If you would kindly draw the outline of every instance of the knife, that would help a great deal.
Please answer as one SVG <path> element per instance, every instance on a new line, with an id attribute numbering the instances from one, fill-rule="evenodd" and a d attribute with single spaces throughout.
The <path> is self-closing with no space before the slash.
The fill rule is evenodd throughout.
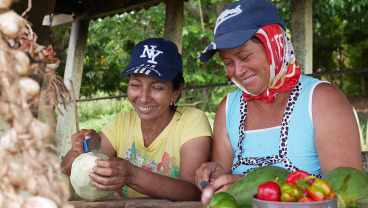
<path id="1" fill-rule="evenodd" d="M 96 151 L 94 150 L 99 151 L 101 149 L 101 145 L 99 141 L 96 137 L 90 137 L 92 138 L 84 139 L 83 140 L 83 146 L 84 152 L 87 152 L 85 153 L 92 151 Z"/>
<path id="2" fill-rule="evenodd" d="M 204 189 L 211 183 L 207 181 L 201 181 L 200 184 L 200 186 Z"/>

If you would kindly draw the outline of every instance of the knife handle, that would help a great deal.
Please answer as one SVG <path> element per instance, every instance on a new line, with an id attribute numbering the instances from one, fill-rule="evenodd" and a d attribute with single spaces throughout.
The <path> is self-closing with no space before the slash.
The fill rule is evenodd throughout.
<path id="1" fill-rule="evenodd" d="M 90 151 L 88 148 L 87 141 L 86 139 L 83 139 L 83 148 L 85 153 L 86 151 L 86 153 Z"/>
<path id="2" fill-rule="evenodd" d="M 200 186 L 204 189 L 211 183 L 207 181 L 201 181 L 200 184 Z"/>

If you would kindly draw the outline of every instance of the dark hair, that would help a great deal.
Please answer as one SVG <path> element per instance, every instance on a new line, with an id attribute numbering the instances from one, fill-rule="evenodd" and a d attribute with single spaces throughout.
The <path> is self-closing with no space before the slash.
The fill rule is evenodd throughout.
<path id="1" fill-rule="evenodd" d="M 261 40 L 254 35 L 255 36 L 253 36 L 248 40 L 251 40 L 255 43 L 259 43 L 263 44 Z"/>
<path id="2" fill-rule="evenodd" d="M 182 73 L 178 72 L 177 74 L 172 81 L 173 83 L 173 90 L 175 91 L 179 89 L 181 85 L 181 84 L 185 84 L 185 81 Z M 170 105 L 170 109 L 175 112 L 177 108 L 177 106 L 175 105 Z M 177 100 L 176 99 L 176 103 L 178 102 L 181 96 L 181 92 Z"/>

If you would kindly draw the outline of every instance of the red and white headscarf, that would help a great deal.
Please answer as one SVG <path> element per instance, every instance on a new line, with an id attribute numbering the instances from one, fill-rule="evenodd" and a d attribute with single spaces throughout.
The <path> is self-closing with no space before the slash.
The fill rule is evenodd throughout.
<path id="1" fill-rule="evenodd" d="M 233 82 L 243 91 L 243 97 L 245 101 L 253 99 L 261 100 L 267 103 L 269 103 L 274 100 L 277 94 L 288 90 L 292 90 L 298 81 L 300 77 L 301 72 L 301 68 L 295 59 L 294 49 L 290 40 L 285 31 L 281 28 L 279 24 L 271 24 L 263 27 L 259 29 L 255 35 L 263 44 L 266 50 L 270 66 L 270 74 L 269 83 L 267 89 L 262 93 L 258 95 L 253 95 L 247 91 L 244 87 L 237 82 L 231 77 L 230 77 Z"/>

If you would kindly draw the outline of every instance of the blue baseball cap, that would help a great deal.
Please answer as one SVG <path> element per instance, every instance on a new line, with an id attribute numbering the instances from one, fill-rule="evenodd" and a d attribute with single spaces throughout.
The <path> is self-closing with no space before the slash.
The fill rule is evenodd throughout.
<path id="1" fill-rule="evenodd" d="M 231 49 L 239 47 L 245 43 L 262 27 L 266 25 L 277 23 L 285 30 L 286 30 L 282 16 L 279 13 L 275 5 L 267 0 L 242 0 L 230 4 L 223 9 L 217 20 L 214 30 L 214 34 L 215 40 L 200 54 L 199 58 L 202 63 L 206 62 L 215 54 L 218 49 Z"/>
<path id="2" fill-rule="evenodd" d="M 131 54 L 131 58 L 128 66 L 123 72 L 120 76 L 123 76 L 135 73 L 145 74 L 152 77 L 162 81 L 169 81 L 173 79 L 178 73 L 183 73 L 182 57 L 178 51 L 176 44 L 169 40 L 165 40 L 162 38 L 151 38 L 140 42 L 135 46 Z"/>

